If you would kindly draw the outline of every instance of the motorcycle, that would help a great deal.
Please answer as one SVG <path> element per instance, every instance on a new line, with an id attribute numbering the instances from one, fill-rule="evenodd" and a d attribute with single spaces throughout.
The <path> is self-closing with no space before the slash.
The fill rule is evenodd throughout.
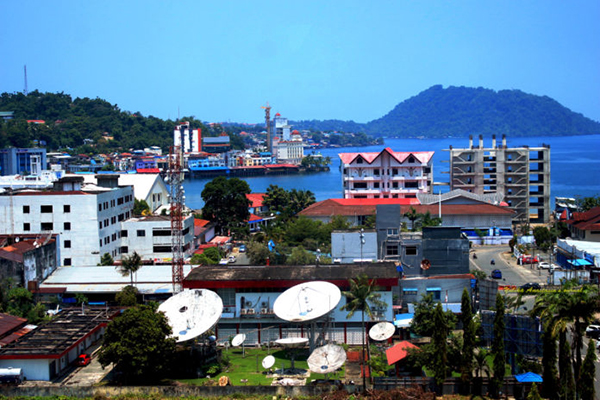
<path id="1" fill-rule="evenodd" d="M 493 258 L 491 261 L 491 265 L 495 265 L 495 261 Z"/>
<path id="2" fill-rule="evenodd" d="M 473 253 L 473 259 L 477 259 L 477 254 L 475 253 Z"/>

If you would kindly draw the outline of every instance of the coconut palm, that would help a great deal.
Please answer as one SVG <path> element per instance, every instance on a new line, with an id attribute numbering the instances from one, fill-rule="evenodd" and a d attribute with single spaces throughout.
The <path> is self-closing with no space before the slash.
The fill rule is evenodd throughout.
<path id="1" fill-rule="evenodd" d="M 366 376 L 364 367 L 365 363 L 365 338 L 366 334 L 365 323 L 365 313 L 371 320 L 373 317 L 373 312 L 371 306 L 382 307 L 388 306 L 386 303 L 380 300 L 381 294 L 377 292 L 374 280 L 369 280 L 367 276 L 363 274 L 356 278 L 349 280 L 350 290 L 343 293 L 346 298 L 347 302 L 341 309 L 343 311 L 348 311 L 347 318 L 351 318 L 356 311 L 361 311 L 362 333 L 362 348 L 363 370 L 363 387 L 366 387 Z"/>
<path id="2" fill-rule="evenodd" d="M 125 256 L 122 260 L 120 265 L 116 267 L 123 277 L 129 275 L 131 280 L 131 285 L 134 286 L 133 279 L 133 274 L 138 271 L 141 267 L 141 259 L 140 255 L 136 252 L 135 252 L 129 256 Z"/>
<path id="3" fill-rule="evenodd" d="M 474 358 L 476 369 L 476 374 L 477 378 L 482 377 L 484 372 L 489 379 L 490 373 L 489 365 L 487 361 L 487 358 L 490 354 L 488 350 L 483 348 L 479 348 L 477 352 L 474 354 Z"/>

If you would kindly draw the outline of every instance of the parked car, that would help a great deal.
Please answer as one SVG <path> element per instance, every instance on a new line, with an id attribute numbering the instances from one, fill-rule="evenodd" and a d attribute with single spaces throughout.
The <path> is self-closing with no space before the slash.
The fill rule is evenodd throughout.
<path id="1" fill-rule="evenodd" d="M 530 282 L 520 286 L 520 290 L 523 291 L 537 291 L 541 290 L 541 285 L 538 283 L 534 282 Z"/>
<path id="2" fill-rule="evenodd" d="M 246 246 L 245 244 L 241 244 L 239 247 L 239 252 L 241 253 L 245 253 L 246 251 Z"/>
<path id="3" fill-rule="evenodd" d="M 538 264 L 538 268 L 541 269 L 550 269 L 551 266 L 550 265 L 548 262 L 541 262 Z"/>
<path id="4" fill-rule="evenodd" d="M 236 261 L 236 257 L 234 255 L 230 255 L 228 258 L 228 262 L 231 263 L 235 263 Z"/>
<path id="5" fill-rule="evenodd" d="M 81 354 L 77 357 L 76 362 L 76 364 L 79 366 L 84 366 L 88 365 L 91 361 L 91 356 L 88 354 Z"/>
<path id="6" fill-rule="evenodd" d="M 539 262 L 540 261 L 538 258 L 531 255 L 521 255 L 519 259 L 521 264 L 534 264 Z"/>
<path id="7" fill-rule="evenodd" d="M 597 339 L 600 337 L 600 325 L 589 325 L 586 329 L 586 337 Z"/>
<path id="8" fill-rule="evenodd" d="M 491 274 L 491 277 L 494 279 L 502 279 L 502 272 L 498 269 L 494 269 Z"/>

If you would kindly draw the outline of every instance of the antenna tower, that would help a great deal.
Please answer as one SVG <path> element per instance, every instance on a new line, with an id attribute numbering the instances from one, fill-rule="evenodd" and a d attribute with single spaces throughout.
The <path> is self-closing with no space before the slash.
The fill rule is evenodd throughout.
<path id="1" fill-rule="evenodd" d="M 182 181 L 182 162 L 183 158 L 180 146 L 171 146 L 169 156 L 169 169 L 168 173 L 170 186 L 170 211 L 172 244 L 172 276 L 173 290 L 174 294 L 178 293 L 182 291 L 183 274 L 183 237 L 182 233 L 183 223 L 183 198 L 184 200 Z"/>
<path id="2" fill-rule="evenodd" d="M 27 74 L 27 69 L 25 64 L 24 66 L 24 95 L 26 96 L 28 95 L 28 91 Z"/>
<path id="3" fill-rule="evenodd" d="M 272 152 L 271 132 L 270 113 L 271 107 L 268 102 L 267 102 L 266 106 L 262 106 L 261 108 L 265 109 L 265 120 L 267 132 L 267 148 L 269 152 Z"/>

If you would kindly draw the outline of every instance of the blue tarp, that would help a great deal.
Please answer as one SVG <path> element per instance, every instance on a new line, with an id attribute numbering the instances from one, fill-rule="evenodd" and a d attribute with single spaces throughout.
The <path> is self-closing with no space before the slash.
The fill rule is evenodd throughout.
<path id="1" fill-rule="evenodd" d="M 567 262 L 574 266 L 578 267 L 585 266 L 591 266 L 592 264 L 592 263 L 584 259 L 578 259 L 574 260 L 570 260 Z"/>
<path id="2" fill-rule="evenodd" d="M 525 383 L 530 383 L 534 382 L 539 383 L 543 382 L 543 380 L 541 376 L 535 373 L 531 372 L 527 372 L 519 375 L 516 375 L 515 378 L 518 382 Z"/>

